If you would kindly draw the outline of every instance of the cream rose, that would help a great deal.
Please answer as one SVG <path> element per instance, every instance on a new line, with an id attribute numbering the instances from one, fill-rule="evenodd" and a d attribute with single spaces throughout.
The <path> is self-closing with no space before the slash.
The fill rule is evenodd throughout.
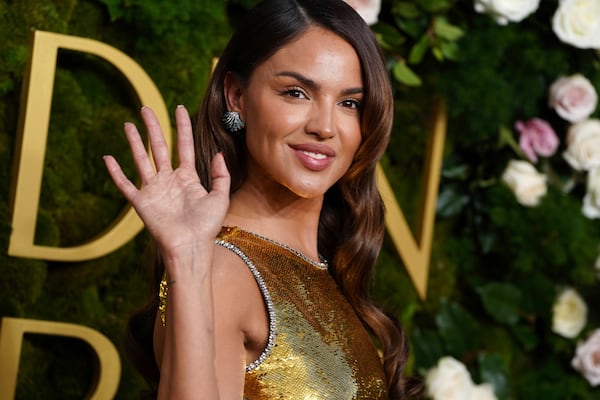
<path id="1" fill-rule="evenodd" d="M 368 25 L 372 25 L 378 22 L 378 17 L 380 12 L 381 6 L 381 0 L 345 0 L 348 4 L 354 8 L 357 12 L 365 21 Z"/>
<path id="2" fill-rule="evenodd" d="M 566 338 L 576 338 L 587 323 L 587 305 L 578 293 L 573 288 L 568 288 L 563 290 L 554 303 L 552 311 L 552 330 L 553 332 Z"/>
<path id="3" fill-rule="evenodd" d="M 426 392 L 429 397 L 434 400 L 469 400 L 470 393 L 474 385 L 471 378 L 470 374 L 465 365 L 452 357 L 448 356 L 440 359 L 435 367 L 434 367 L 427 372 L 425 380 L 426 386 Z"/>
<path id="4" fill-rule="evenodd" d="M 587 191 L 584 197 L 582 211 L 585 216 L 589 218 L 600 218 L 600 168 L 596 168 L 589 171 L 587 178 Z"/>
<path id="5" fill-rule="evenodd" d="M 593 85 L 587 78 L 580 74 L 575 74 L 568 77 L 562 77 L 556 80 L 551 86 L 549 90 L 549 104 L 556 112 L 562 118 L 570 122 L 577 122 L 586 119 L 593 113 L 596 108 L 598 100 L 598 95 Z"/>
<path id="6" fill-rule="evenodd" d="M 561 0 L 559 6 L 552 19 L 552 28 L 559 39 L 565 43 L 580 48 L 585 48 L 600 49 L 600 1 L 596 0 Z"/>
<path id="7" fill-rule="evenodd" d="M 474 386 L 471 390 L 469 396 L 469 400 L 498 400 L 494 393 L 493 386 L 489 384 L 479 384 L 481 385 Z"/>
<path id="8" fill-rule="evenodd" d="M 537 10 L 540 0 L 475 0 L 474 7 L 477 12 L 481 13 L 485 13 L 493 17 L 499 25 L 505 25 L 511 22 L 519 22 Z"/>
<path id="9" fill-rule="evenodd" d="M 515 195 L 518 202 L 525 206 L 534 206 L 538 205 L 541 199 L 547 192 L 546 176 L 538 172 L 533 165 L 526 161 L 512 160 L 509 163 L 502 176 L 502 180 L 508 185 Z"/>
<path id="10" fill-rule="evenodd" d="M 563 155 L 567 162 L 576 170 L 589 170 L 600 167 L 600 120 L 596 119 L 587 119 L 571 126 L 568 131 L 566 140 L 567 148 Z"/>
<path id="11" fill-rule="evenodd" d="M 572 366 L 581 373 L 592 386 L 596 386 L 600 385 L 600 329 L 596 329 L 588 338 L 587 340 L 578 344 L 576 350 L 574 358 L 572 360 Z"/>

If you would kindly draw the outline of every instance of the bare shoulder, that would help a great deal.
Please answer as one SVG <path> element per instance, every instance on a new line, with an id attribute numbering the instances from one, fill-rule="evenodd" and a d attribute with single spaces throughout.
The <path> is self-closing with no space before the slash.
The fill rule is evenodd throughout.
<path id="1" fill-rule="evenodd" d="M 213 291 L 215 298 L 215 308 L 223 305 L 227 307 L 229 315 L 238 315 L 242 317 L 240 322 L 243 326 L 245 317 L 248 313 L 256 315 L 256 311 L 262 312 L 264 308 L 262 296 L 255 279 L 249 268 L 246 264 L 237 254 L 230 250 L 216 244 L 213 259 Z M 217 308 L 215 311 L 220 312 Z"/>
<path id="2" fill-rule="evenodd" d="M 230 340 L 229 346 L 224 342 L 225 347 L 231 348 L 231 343 L 237 340 L 242 340 L 244 348 L 244 361 L 247 365 L 256 360 L 264 350 L 268 340 L 268 319 L 263 296 L 253 275 L 246 263 L 234 252 L 216 244 L 213 260 L 213 289 L 215 313 L 215 330 L 217 342 Z"/>

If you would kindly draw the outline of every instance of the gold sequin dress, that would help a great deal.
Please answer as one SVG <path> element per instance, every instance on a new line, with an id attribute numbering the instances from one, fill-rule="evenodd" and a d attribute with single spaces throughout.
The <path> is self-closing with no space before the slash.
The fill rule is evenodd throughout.
<path id="1" fill-rule="evenodd" d="M 268 343 L 261 356 L 246 367 L 244 398 L 248 400 L 299 400 L 348 399 L 375 400 L 387 398 L 384 372 L 376 349 L 362 324 L 328 272 L 326 266 L 309 259 L 297 251 L 270 239 L 236 228 L 223 228 L 216 242 L 236 253 L 246 264 L 254 276 L 264 298 L 269 318 L 269 336 Z"/>

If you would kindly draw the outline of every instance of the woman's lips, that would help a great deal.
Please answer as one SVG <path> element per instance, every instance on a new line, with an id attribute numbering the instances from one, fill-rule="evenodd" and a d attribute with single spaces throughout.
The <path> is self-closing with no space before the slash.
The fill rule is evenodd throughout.
<path id="1" fill-rule="evenodd" d="M 330 147 L 318 144 L 310 143 L 306 144 L 292 145 L 290 146 L 294 151 L 297 158 L 304 167 L 312 171 L 320 171 L 328 167 L 332 163 L 336 153 Z"/>

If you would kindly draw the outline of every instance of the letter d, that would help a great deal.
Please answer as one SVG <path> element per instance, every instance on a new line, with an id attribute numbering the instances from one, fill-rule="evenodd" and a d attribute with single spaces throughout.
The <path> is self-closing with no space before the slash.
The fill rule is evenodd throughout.
<path id="1" fill-rule="evenodd" d="M 37 30 L 34 34 L 33 46 L 29 68 L 23 86 L 15 162 L 16 172 L 13 177 L 12 204 L 12 231 L 9 242 L 8 255 L 58 261 L 81 261 L 104 256 L 130 241 L 144 226 L 132 208 L 128 207 L 106 232 L 89 242 L 79 246 L 64 248 L 34 245 L 35 229 L 38 211 L 49 122 L 54 79 L 58 49 L 61 48 L 93 54 L 107 60 L 123 73 L 136 91 L 142 103 L 153 108 L 164 130 L 167 144 L 171 146 L 171 126 L 165 104 L 158 90 L 150 78 L 136 62 L 115 48 L 94 40 L 53 33 Z"/>

